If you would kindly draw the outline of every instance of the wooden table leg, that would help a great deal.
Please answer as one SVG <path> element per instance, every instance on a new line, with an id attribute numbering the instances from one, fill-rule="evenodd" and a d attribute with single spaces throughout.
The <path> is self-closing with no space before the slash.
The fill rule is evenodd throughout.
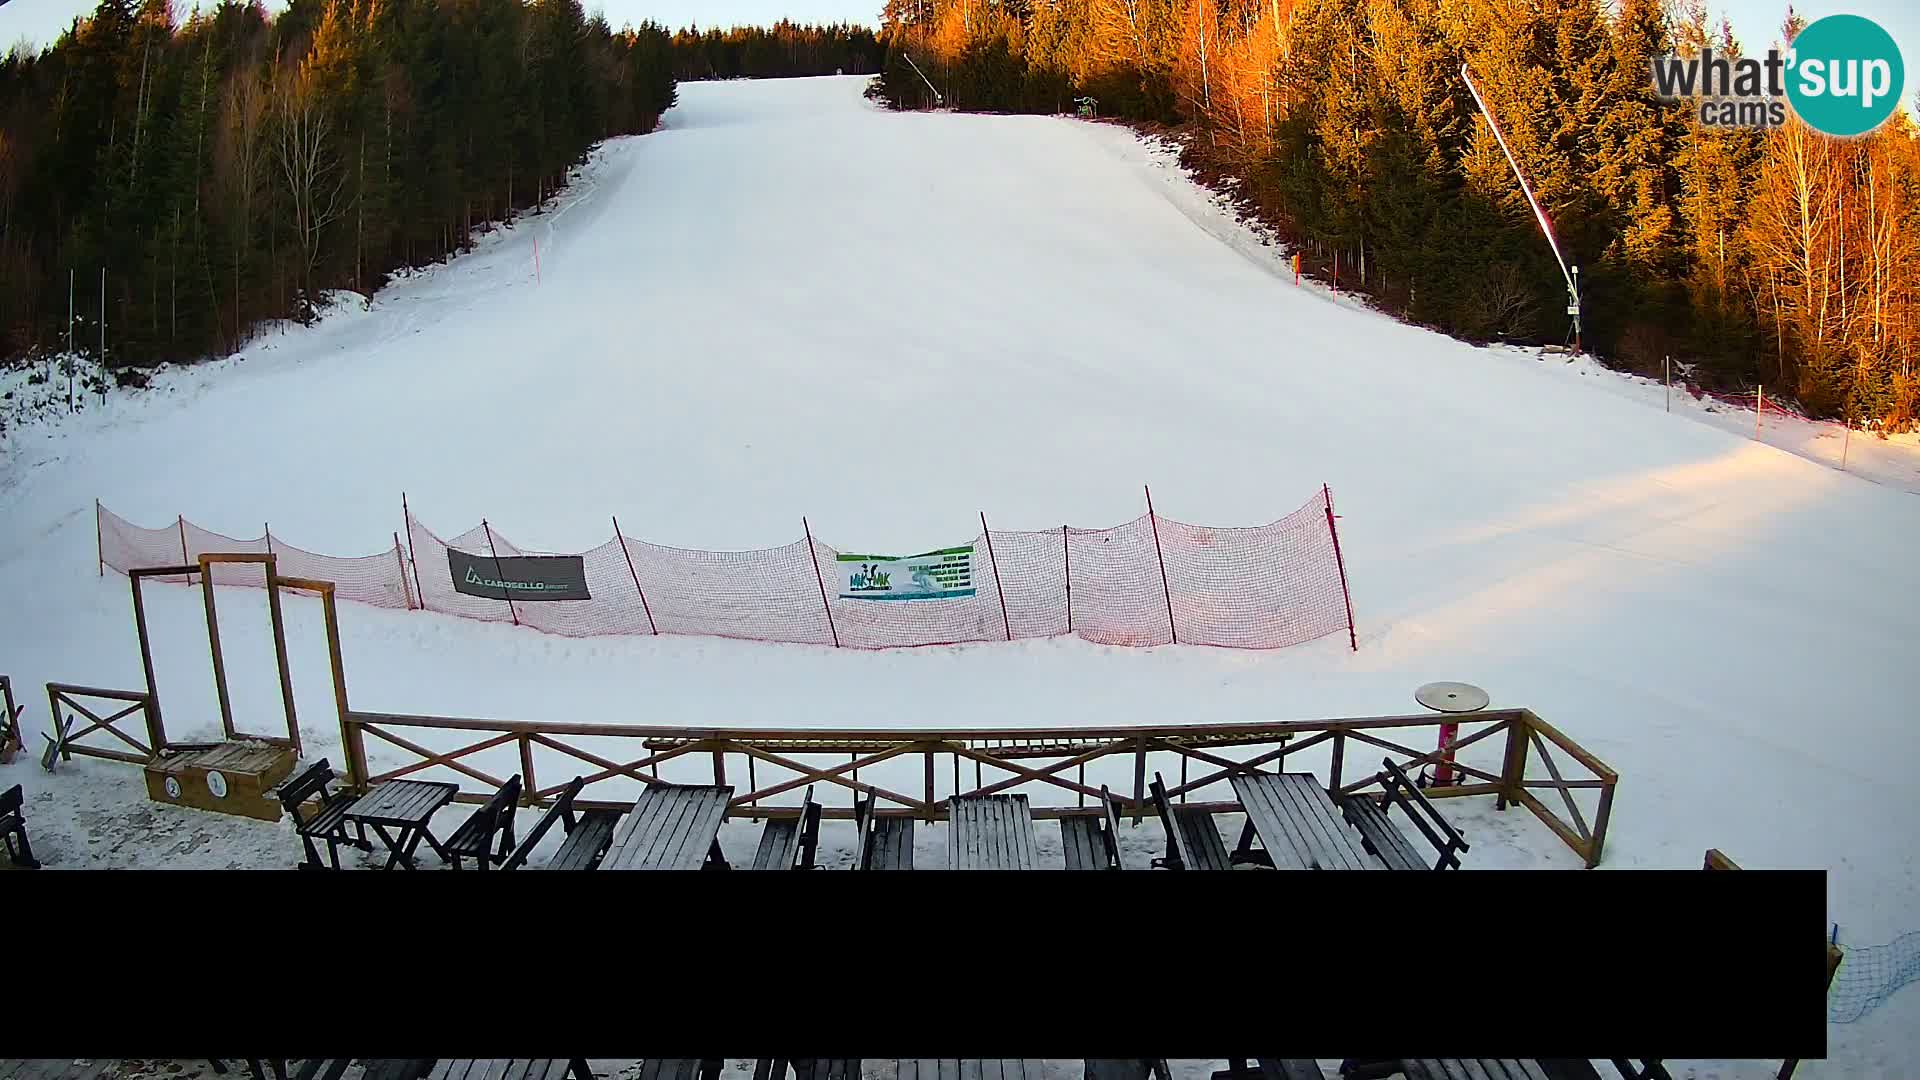
<path id="1" fill-rule="evenodd" d="M 450 862 L 451 860 L 443 844 L 434 837 L 426 824 L 422 824 L 419 828 L 420 833 L 435 853 L 440 857 L 443 862 Z"/>
<path id="2" fill-rule="evenodd" d="M 374 823 L 372 827 L 389 849 L 390 855 L 383 869 L 390 870 L 398 863 L 405 859 L 407 869 L 415 869 L 402 849 L 409 838 L 407 829 L 403 828 L 399 840 L 389 834 L 382 823 Z"/>

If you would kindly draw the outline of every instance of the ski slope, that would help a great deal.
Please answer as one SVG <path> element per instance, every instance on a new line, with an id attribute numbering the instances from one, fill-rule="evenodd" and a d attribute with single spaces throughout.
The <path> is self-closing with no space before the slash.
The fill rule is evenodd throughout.
<path id="1" fill-rule="evenodd" d="M 1057 118 L 884 113 L 862 99 L 860 78 L 687 84 L 660 132 L 603 146 L 559 202 L 483 239 L 475 253 L 343 305 L 317 327 L 273 330 L 242 352 L 13 439 L 0 479 L 0 666 L 44 727 L 43 682 L 140 685 L 125 579 L 96 573 L 92 500 L 149 527 L 184 517 L 206 528 L 348 556 L 385 547 L 401 524 L 400 493 L 443 536 L 486 519 L 525 548 L 571 552 L 605 541 L 612 513 L 630 535 L 687 548 L 743 549 L 789 542 L 806 514 L 817 537 L 848 549 L 921 551 L 973 536 L 982 509 L 997 528 L 1106 525 L 1138 516 L 1145 483 L 1163 516 L 1221 525 L 1267 522 L 1326 481 L 1335 489 L 1360 641 L 1355 654 L 1341 635 L 1280 652 L 1109 648 L 1069 639 L 874 653 L 693 638 L 564 640 L 510 627 L 350 606 L 341 613 L 354 704 L 383 711 L 691 724 L 990 725 L 1287 719 L 1411 712 L 1419 683 L 1458 678 L 1489 688 L 1495 706 L 1529 706 L 1619 771 L 1606 866 L 1693 869 L 1712 846 L 1750 867 L 1824 867 L 1842 943 L 1877 944 L 1920 926 L 1920 797 L 1910 779 L 1920 748 L 1912 675 L 1920 629 L 1920 499 L 1688 419 L 1516 351 L 1471 348 L 1292 282 L 1280 255 L 1233 221 L 1158 148 L 1117 127 Z M 150 588 L 169 734 L 185 739 L 218 729 L 197 589 Z M 1831 1027 L 1833 1057 L 1803 1075 L 1894 1075 L 1920 1053 L 1920 991 L 1910 990 L 1858 1024 Z M 270 725 L 278 702 L 261 593 L 227 589 L 220 614 L 237 710 Z M 1567 867 L 1578 860 L 1539 822 L 1459 800 L 1474 866 Z M 339 751 L 318 624 L 309 601 L 290 602 L 294 675 L 310 757 Z M 20 761 L 0 773 L 44 798 L 34 824 L 138 788 L 132 773 L 98 761 L 47 775 Z M 136 850 L 93 856 L 75 825 L 69 855 L 137 863 Z M 1765 1065 L 1724 1063 L 1715 1076 L 1771 1075 Z"/>

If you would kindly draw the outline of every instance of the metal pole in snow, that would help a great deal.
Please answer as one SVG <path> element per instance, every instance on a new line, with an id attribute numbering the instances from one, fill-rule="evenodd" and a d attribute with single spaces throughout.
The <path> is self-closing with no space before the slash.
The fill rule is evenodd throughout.
<path id="1" fill-rule="evenodd" d="M 1670 414 L 1671 408 L 1671 399 L 1670 356 L 1663 357 L 1663 378 L 1665 383 L 1666 397 L 1666 411 Z"/>
<path id="2" fill-rule="evenodd" d="M 1755 440 L 1759 440 L 1761 436 L 1761 420 L 1764 410 L 1764 386 L 1760 385 L 1757 390 L 1756 407 L 1756 425 Z"/>
<path id="3" fill-rule="evenodd" d="M 1841 470 L 1845 471 L 1846 467 L 1848 450 L 1850 446 L 1850 440 L 1851 426 L 1850 417 L 1847 417 L 1844 421 L 1846 429 L 1846 433 L 1843 439 L 1843 453 L 1841 465 Z"/>

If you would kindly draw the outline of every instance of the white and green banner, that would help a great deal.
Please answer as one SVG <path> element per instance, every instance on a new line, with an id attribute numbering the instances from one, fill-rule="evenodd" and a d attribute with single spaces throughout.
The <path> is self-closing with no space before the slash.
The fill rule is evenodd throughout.
<path id="1" fill-rule="evenodd" d="M 839 598 L 866 600 L 934 600 L 970 597 L 976 595 L 972 575 L 973 545 L 966 545 L 905 557 L 853 554 L 841 554 L 837 556 Z"/>

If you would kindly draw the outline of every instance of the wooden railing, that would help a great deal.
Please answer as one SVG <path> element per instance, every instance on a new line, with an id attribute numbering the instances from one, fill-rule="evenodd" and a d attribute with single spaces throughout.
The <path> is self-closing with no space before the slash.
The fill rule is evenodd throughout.
<path id="1" fill-rule="evenodd" d="M 1150 775 L 1177 765 L 1179 780 L 1167 793 L 1185 804 L 1222 811 L 1237 810 L 1227 778 L 1253 769 L 1283 770 L 1289 757 L 1328 743 L 1328 792 L 1342 797 L 1379 784 L 1377 769 L 1349 782 L 1344 771 L 1349 741 L 1380 750 L 1409 773 L 1438 760 L 1441 751 L 1415 749 L 1396 738 L 1436 744 L 1440 724 L 1458 724 L 1454 767 L 1462 782 L 1425 789 L 1430 800 L 1493 794 L 1500 809 L 1515 803 L 1532 811 L 1591 867 L 1600 863 L 1616 776 L 1613 770 L 1527 709 L 1241 724 L 985 729 L 732 729 L 499 720 L 342 710 L 345 783 L 357 789 L 438 768 L 460 777 L 462 801 L 483 802 L 517 770 L 530 805 L 554 797 L 577 772 L 587 783 L 580 805 L 625 807 L 633 796 L 607 798 L 613 785 L 662 782 L 661 767 L 675 761 L 676 782 L 735 783 L 735 812 L 750 817 L 788 817 L 799 810 L 768 801 L 807 786 L 844 790 L 846 805 L 826 797 L 825 817 L 850 818 L 855 797 L 879 799 L 880 813 L 943 820 L 946 797 L 1026 790 L 1035 818 L 1053 818 L 1099 812 L 1100 783 L 1087 778 L 1089 765 L 1110 773 L 1116 802 L 1138 822 L 1150 808 L 1146 788 Z M 1502 732 L 1507 735 L 1499 773 L 1461 762 L 1458 752 Z M 368 737 L 405 756 L 405 763 L 377 771 L 368 763 Z M 536 776 L 536 757 L 562 758 L 563 768 Z M 1549 787 L 1559 795 L 1565 817 L 1533 794 Z M 1590 792 L 1597 800 L 1590 817 L 1575 798 Z M 512 757 L 484 769 L 474 759 L 487 751 L 497 760 Z M 757 774 L 763 768 L 785 774 L 762 783 Z M 1536 756 L 1546 776 L 1528 775 Z M 422 743 L 466 741 L 442 750 Z M 1568 776 L 1548 744 L 1562 751 Z M 970 786 L 961 766 L 974 766 Z M 1060 797 L 1049 805 L 1036 791 Z"/>
<path id="2" fill-rule="evenodd" d="M 76 754 L 146 765 L 167 743 L 152 696 L 143 692 L 48 682 L 47 689 L 54 734 L 61 760 L 68 761 Z M 111 735 L 130 750 L 111 745 L 80 744 L 80 739 L 98 735 Z M 138 733 L 145 741 L 123 730 L 120 725 L 136 715 L 141 723 Z M 69 722 L 84 717 L 89 725 L 70 732 L 65 730 Z M 101 701 L 127 704 L 109 713 L 110 705 L 100 705 Z M 95 699 L 92 708 L 80 699 Z"/>
<path id="3" fill-rule="evenodd" d="M 0 764 L 10 763 L 15 753 L 23 747 L 24 735 L 20 730 L 19 719 L 24 710 L 24 706 L 16 706 L 8 677 L 0 674 Z"/>

